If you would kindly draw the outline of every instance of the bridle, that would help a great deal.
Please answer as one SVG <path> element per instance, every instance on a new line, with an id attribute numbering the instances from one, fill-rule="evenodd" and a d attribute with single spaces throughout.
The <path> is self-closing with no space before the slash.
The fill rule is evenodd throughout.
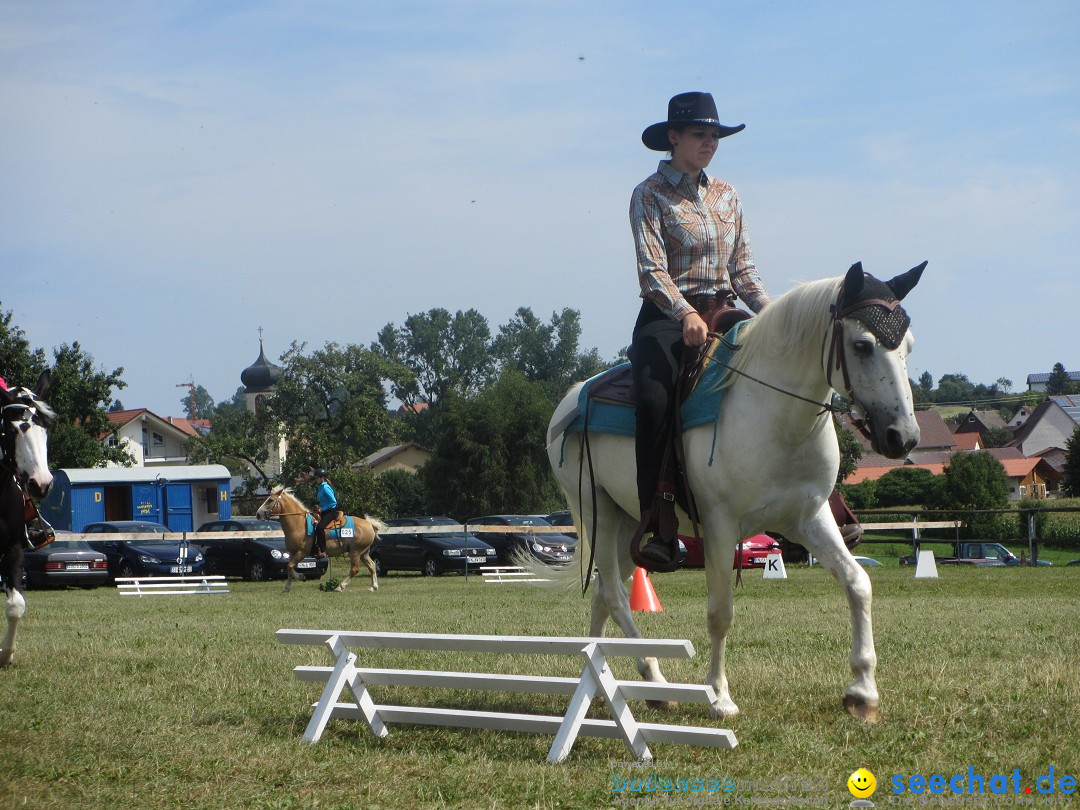
<path id="1" fill-rule="evenodd" d="M 868 440 L 874 440 L 868 417 L 856 412 L 854 392 L 851 385 L 844 339 L 844 318 L 852 317 L 861 322 L 890 350 L 898 348 L 910 322 L 898 298 L 859 297 L 845 305 L 845 284 L 841 283 L 835 303 L 830 307 L 831 324 L 823 336 L 821 353 L 823 370 L 829 385 L 838 394 L 831 402 L 823 403 L 772 384 L 725 363 L 710 357 L 708 362 L 715 362 L 732 372 L 777 392 L 820 408 L 819 416 L 827 413 L 848 415 L 853 426 Z M 742 346 L 729 341 L 721 334 L 710 332 L 709 337 L 718 339 L 731 351 L 738 351 Z M 842 389 L 834 383 L 833 376 L 839 370 L 844 384 Z M 826 356 L 825 342 L 831 339 Z M 873 318 L 867 313 L 877 313 Z"/>
<path id="2" fill-rule="evenodd" d="M 272 493 L 268 496 L 268 500 L 272 500 L 272 505 L 270 509 L 270 516 L 274 517 L 307 515 L 311 514 L 309 510 L 302 511 L 290 512 L 278 511 L 282 506 L 283 495 L 287 494 L 284 491 L 276 493 Z"/>

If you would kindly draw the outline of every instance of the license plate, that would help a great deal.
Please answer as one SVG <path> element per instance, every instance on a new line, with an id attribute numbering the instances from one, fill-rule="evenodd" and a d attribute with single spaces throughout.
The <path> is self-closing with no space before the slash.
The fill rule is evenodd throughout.
<path id="1" fill-rule="evenodd" d="M 191 573 L 192 569 L 191 565 L 184 565 L 180 566 L 170 566 L 170 572 L 174 574 L 186 574 Z"/>
<path id="2" fill-rule="evenodd" d="M 466 561 L 470 564 L 478 564 L 486 562 L 486 557 L 468 557 Z"/>
<path id="3" fill-rule="evenodd" d="M 73 562 L 66 564 L 66 570 L 89 570 L 89 563 L 83 563 Z"/>
<path id="4" fill-rule="evenodd" d="M 296 564 L 296 568 L 305 569 L 312 568 L 316 567 L 316 561 L 302 561 Z"/>

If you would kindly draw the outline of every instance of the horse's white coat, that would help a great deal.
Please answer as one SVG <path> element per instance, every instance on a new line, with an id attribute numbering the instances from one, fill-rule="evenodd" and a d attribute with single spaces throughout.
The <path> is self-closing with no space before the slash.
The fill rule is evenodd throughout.
<path id="1" fill-rule="evenodd" d="M 708 683 L 718 692 L 713 714 L 729 717 L 740 711 L 730 695 L 725 668 L 725 641 L 734 616 L 732 562 L 738 540 L 766 531 L 778 532 L 807 548 L 842 585 L 850 607 L 852 630 L 851 668 L 855 679 L 845 692 L 845 703 L 852 712 L 875 720 L 878 695 L 875 679 L 876 658 L 871 621 L 871 586 L 868 576 L 846 548 L 827 504 L 839 466 L 839 448 L 830 415 L 821 408 L 771 389 L 736 373 L 730 374 L 715 433 L 712 425 L 699 426 L 683 434 L 688 473 L 702 522 L 708 595 L 707 619 L 712 645 Z M 552 435 L 549 428 L 548 451 L 553 470 L 568 499 L 583 539 L 591 528 L 595 509 L 597 531 L 590 635 L 602 635 L 607 618 L 612 618 L 627 637 L 641 637 L 631 615 L 625 582 L 635 570 L 627 549 L 639 521 L 635 476 L 636 466 L 633 437 L 591 434 L 590 439 L 596 498 L 592 500 L 587 459 L 584 484 L 579 487 L 580 434 Z M 838 278 L 804 284 L 777 299 L 746 327 L 733 367 L 820 404 L 830 402 L 834 385 L 824 367 L 832 325 L 830 310 L 843 280 Z M 853 398 L 874 424 L 876 445 L 905 453 L 918 442 L 919 429 L 914 414 L 905 361 L 913 341 L 910 332 L 896 351 L 886 350 L 860 322 L 849 318 L 842 321 Z M 553 414 L 551 426 L 565 424 L 565 416 L 577 406 L 578 384 L 567 395 Z M 642 659 L 637 667 L 648 680 L 664 680 L 654 659 Z M 689 532 L 690 520 L 680 509 L 680 525 Z M 569 566 L 563 576 L 578 577 L 578 566 Z M 577 553 L 587 554 L 581 541 Z"/>

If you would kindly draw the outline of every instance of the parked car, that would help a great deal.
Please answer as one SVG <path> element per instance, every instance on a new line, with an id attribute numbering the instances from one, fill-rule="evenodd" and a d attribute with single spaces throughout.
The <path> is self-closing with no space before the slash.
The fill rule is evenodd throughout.
<path id="1" fill-rule="evenodd" d="M 883 564 L 878 560 L 865 556 L 855 555 L 854 558 L 858 563 L 864 567 L 882 566 Z"/>
<path id="2" fill-rule="evenodd" d="M 781 548 L 779 543 L 769 535 L 759 534 L 746 539 L 737 547 L 733 562 L 733 568 L 737 568 L 739 564 L 739 556 L 742 556 L 742 568 L 764 568 L 769 554 L 778 553 Z M 698 538 L 680 535 L 679 539 L 685 544 L 687 551 L 685 567 L 704 567 L 703 541 Z"/>
<path id="3" fill-rule="evenodd" d="M 88 588 L 103 584 L 108 580 L 107 560 L 105 554 L 92 549 L 84 540 L 65 538 L 63 533 L 58 531 L 56 540 L 50 544 L 35 550 L 24 550 L 23 586 L 37 588 L 72 585 Z"/>
<path id="4" fill-rule="evenodd" d="M 473 534 L 448 530 L 444 532 L 389 533 L 379 534 L 370 553 L 380 577 L 390 570 L 406 570 L 419 571 L 425 576 L 436 576 L 451 572 L 464 572 L 469 568 L 495 564 L 497 557 L 496 549 Z M 384 520 L 389 527 L 410 527 L 425 528 L 459 525 L 452 518 L 441 516 L 412 516 Z"/>
<path id="5" fill-rule="evenodd" d="M 553 526 L 563 526 L 570 527 L 570 530 L 563 532 L 569 537 L 577 539 L 577 534 L 571 511 L 568 509 L 554 512 L 545 516 L 545 520 Z"/>
<path id="6" fill-rule="evenodd" d="M 207 522 L 198 528 L 198 533 L 216 533 L 218 537 L 196 540 L 204 556 L 207 573 L 241 577 L 251 581 L 263 581 L 269 579 L 287 577 L 287 567 L 289 556 L 279 522 L 249 518 L 233 518 Z M 297 572 L 311 578 L 322 578 L 328 567 L 327 559 L 308 556 L 296 564 Z M 274 531 L 279 533 L 279 537 L 257 537 L 245 536 L 243 532 Z"/>
<path id="7" fill-rule="evenodd" d="M 126 521 L 98 522 L 88 524 L 82 528 L 82 534 L 101 534 L 103 539 L 94 538 L 87 541 L 91 548 L 106 554 L 109 578 L 139 576 L 164 576 L 198 574 L 204 571 L 204 556 L 196 545 L 189 545 L 187 557 L 182 557 L 180 541 L 160 539 L 119 540 L 106 538 L 110 534 L 164 534 L 170 532 L 169 528 L 155 521 Z"/>
<path id="8" fill-rule="evenodd" d="M 573 558 L 577 540 L 562 533 L 539 533 L 514 531 L 514 527 L 548 527 L 552 525 L 545 518 L 529 515 L 489 515 L 470 519 L 468 524 L 503 526 L 507 527 L 506 531 L 492 532 L 477 532 L 476 536 L 496 549 L 499 565 L 513 565 L 518 552 L 530 555 L 544 564 L 553 565 L 563 565 L 569 563 Z"/>

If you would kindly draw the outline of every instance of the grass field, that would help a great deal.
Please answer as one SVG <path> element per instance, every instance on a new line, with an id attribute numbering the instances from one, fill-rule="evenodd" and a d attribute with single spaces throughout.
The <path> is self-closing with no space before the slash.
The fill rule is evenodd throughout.
<path id="1" fill-rule="evenodd" d="M 787 581 L 767 580 L 750 571 L 736 595 L 737 618 L 728 647 L 732 694 L 744 713 L 729 724 L 741 743 L 732 751 L 654 744 L 655 766 L 627 766 L 628 753 L 618 741 L 582 738 L 564 765 L 545 764 L 550 738 L 521 734 L 394 726 L 388 739 L 376 742 L 361 725 L 335 720 L 315 746 L 301 740 L 319 686 L 294 680 L 292 666 L 330 661 L 320 650 L 279 645 L 273 633 L 283 627 L 459 633 L 582 635 L 587 629 L 588 602 L 576 594 L 513 586 L 484 585 L 478 577 L 387 576 L 377 595 L 357 587 L 344 594 L 320 592 L 314 583 L 301 583 L 286 597 L 277 583 L 235 583 L 224 596 L 121 597 L 112 589 L 30 592 L 14 668 L 1 672 L 0 807 L 45 807 L 362 807 L 575 808 L 612 806 L 616 777 L 735 780 L 736 796 L 775 796 L 764 780 L 798 776 L 832 807 L 848 805 L 847 776 L 861 766 L 878 776 L 877 805 L 887 804 L 892 775 L 1012 774 L 1018 768 L 1025 787 L 1042 774 L 1080 774 L 1080 678 L 1077 674 L 1080 567 L 942 570 L 940 580 L 913 580 L 913 570 L 893 565 L 872 570 L 883 724 L 867 726 L 843 714 L 840 695 L 849 681 L 847 609 L 839 588 L 821 568 L 790 567 Z M 696 659 L 666 665 L 671 680 L 703 682 L 708 659 L 703 572 L 690 569 L 653 578 L 664 613 L 638 615 L 646 636 L 691 639 L 698 651 Z M 571 660 L 480 656 L 459 658 L 377 651 L 360 653 L 364 666 L 420 666 L 577 676 L 581 667 Z M 383 689 L 376 700 L 562 714 L 565 700 L 535 696 Z M 639 720 L 713 724 L 704 707 L 684 706 L 670 714 L 634 705 Z M 627 661 L 617 677 L 634 677 Z"/>

